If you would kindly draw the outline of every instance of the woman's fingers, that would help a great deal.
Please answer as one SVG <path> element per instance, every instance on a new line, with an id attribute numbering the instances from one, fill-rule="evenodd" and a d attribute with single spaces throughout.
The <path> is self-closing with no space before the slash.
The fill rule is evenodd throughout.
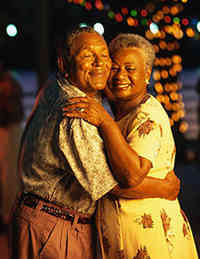
<path id="1" fill-rule="evenodd" d="M 85 119 L 86 117 L 86 113 L 83 109 L 83 111 L 76 111 L 64 112 L 63 115 L 68 117 L 81 118 Z"/>
<path id="2" fill-rule="evenodd" d="M 77 103 L 67 104 L 66 106 L 62 108 L 63 111 L 67 111 L 76 110 L 84 109 L 88 108 L 88 104 L 83 102 L 79 102 Z"/>
<path id="3" fill-rule="evenodd" d="M 81 102 L 89 102 L 90 99 L 87 97 L 75 97 L 68 99 L 68 102 L 72 103 Z"/>

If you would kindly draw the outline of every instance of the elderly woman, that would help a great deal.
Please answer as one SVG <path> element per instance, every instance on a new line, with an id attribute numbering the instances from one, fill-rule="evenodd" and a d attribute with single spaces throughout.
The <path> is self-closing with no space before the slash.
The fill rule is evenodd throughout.
<path id="1" fill-rule="evenodd" d="M 168 116 L 160 103 L 151 95 L 147 93 L 147 88 L 150 77 L 155 56 L 153 46 L 141 36 L 133 34 L 119 34 L 110 44 L 109 48 L 113 63 L 106 93 L 114 113 L 115 122 L 102 106 L 89 98 L 76 98 L 71 100 L 72 104 L 64 109 L 67 116 L 83 118 L 98 127 L 104 140 L 106 152 L 113 171 L 123 172 L 118 180 L 120 181 L 124 171 L 128 176 L 127 186 L 139 186 L 146 175 L 157 178 L 164 178 L 168 172 L 173 170 L 176 150 Z M 138 199 L 136 194 L 135 199 L 116 198 L 107 196 L 98 202 L 97 219 L 102 258 L 151 259 L 194 259 L 198 258 L 193 237 L 188 220 L 181 209 L 177 199 L 171 200 L 148 197 L 144 199 Z M 137 179 L 134 172 L 142 177 Z M 127 194 L 133 188 L 127 188 Z"/>

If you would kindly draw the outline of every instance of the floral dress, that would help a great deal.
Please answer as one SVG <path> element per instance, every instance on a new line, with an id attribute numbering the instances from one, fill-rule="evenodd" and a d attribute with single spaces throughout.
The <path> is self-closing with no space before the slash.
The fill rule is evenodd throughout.
<path id="1" fill-rule="evenodd" d="M 178 199 L 172 201 L 160 198 L 132 199 L 119 199 L 115 200 L 107 196 L 100 200 L 98 203 L 96 218 L 97 227 L 99 235 L 100 254 L 99 258 L 108 259 L 198 259 L 197 251 L 189 223 L 183 211 L 182 212 Z M 161 104 L 152 96 L 148 94 L 148 98 L 134 110 L 117 122 L 125 138 L 132 148 L 137 152 L 139 156 L 149 159 L 153 166 L 148 174 L 150 176 L 160 178 L 165 178 L 166 174 L 174 168 L 175 154 L 176 150 L 168 116 Z"/>

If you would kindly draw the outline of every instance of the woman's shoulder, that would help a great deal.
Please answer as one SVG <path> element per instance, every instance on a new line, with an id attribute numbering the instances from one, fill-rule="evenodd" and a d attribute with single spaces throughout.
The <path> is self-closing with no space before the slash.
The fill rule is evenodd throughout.
<path id="1" fill-rule="evenodd" d="M 148 116 L 151 117 L 152 117 L 152 119 L 158 120 L 162 119 L 167 119 L 168 121 L 168 115 L 162 104 L 157 100 L 157 98 L 152 95 L 149 95 L 149 97 L 147 101 L 142 105 L 141 106 L 140 112 L 144 113 L 148 113 Z"/>

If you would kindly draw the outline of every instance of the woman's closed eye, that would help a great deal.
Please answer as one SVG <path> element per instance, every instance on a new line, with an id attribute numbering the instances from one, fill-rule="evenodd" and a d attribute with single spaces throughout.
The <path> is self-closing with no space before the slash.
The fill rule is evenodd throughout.
<path id="1" fill-rule="evenodd" d="M 135 68 L 133 67 L 126 67 L 127 72 L 128 71 L 132 71 L 130 72 L 135 71 Z"/>

